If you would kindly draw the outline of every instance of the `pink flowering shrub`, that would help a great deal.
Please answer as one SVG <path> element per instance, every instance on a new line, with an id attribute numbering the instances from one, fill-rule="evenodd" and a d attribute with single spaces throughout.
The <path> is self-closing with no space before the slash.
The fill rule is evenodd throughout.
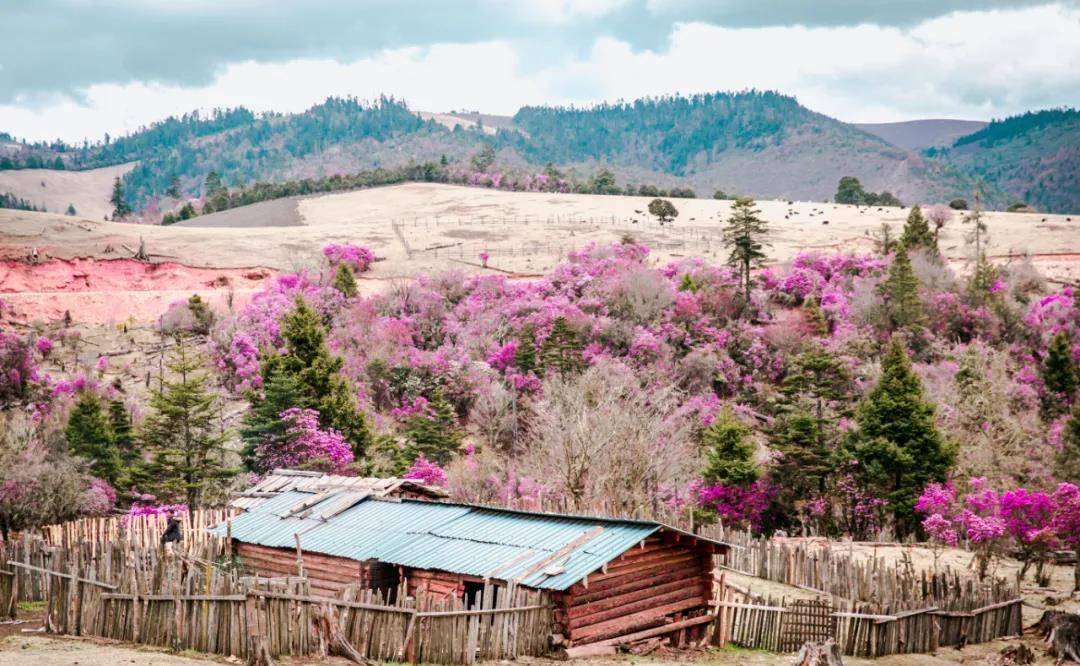
<path id="1" fill-rule="evenodd" d="M 714 511 L 719 518 L 725 525 L 752 529 L 756 531 L 761 530 L 765 513 L 776 494 L 776 490 L 766 480 L 759 480 L 747 486 L 742 486 L 718 484 L 706 486 L 697 481 L 691 488 L 691 493 L 696 496 L 698 506 Z"/>
<path id="2" fill-rule="evenodd" d="M 83 493 L 83 511 L 86 515 L 97 516 L 107 515 L 115 508 L 117 497 L 117 491 L 107 482 L 98 478 L 92 478 Z"/>
<path id="3" fill-rule="evenodd" d="M 354 458 L 351 448 L 342 435 L 332 428 L 324 430 L 319 428 L 319 413 L 314 409 L 291 408 L 281 413 L 280 417 L 286 424 L 284 441 L 267 440 L 257 445 L 255 454 L 260 468 L 267 470 L 294 467 L 310 468 L 333 473 L 342 473 Z"/>
<path id="4" fill-rule="evenodd" d="M 366 272 L 374 262 L 376 258 L 373 252 L 367 247 L 347 243 L 343 244 L 329 244 L 323 248 L 323 253 L 333 267 L 341 263 L 347 264 L 356 273 Z"/>
<path id="5" fill-rule="evenodd" d="M 445 470 L 436 463 L 428 460 L 422 455 L 415 459 L 409 469 L 403 476 L 403 478 L 417 480 L 429 485 L 436 486 L 445 486 L 447 482 L 447 475 Z"/>
<path id="6" fill-rule="evenodd" d="M 38 352 L 44 357 L 46 357 L 50 354 L 54 347 L 54 343 L 49 337 L 41 336 L 36 340 L 35 346 Z"/>
<path id="7" fill-rule="evenodd" d="M 162 516 L 170 512 L 176 514 L 187 513 L 188 510 L 186 504 L 151 504 L 134 502 L 122 518 L 126 522 L 148 516 Z"/>

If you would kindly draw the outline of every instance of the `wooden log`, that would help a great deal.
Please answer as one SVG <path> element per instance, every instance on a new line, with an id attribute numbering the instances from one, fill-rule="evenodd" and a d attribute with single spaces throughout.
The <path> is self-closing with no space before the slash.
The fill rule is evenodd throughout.
<path id="1" fill-rule="evenodd" d="M 59 577 L 71 580 L 77 577 L 70 574 L 56 571 L 19 562 L 9 561 L 8 564 L 15 567 Z M 118 587 L 106 583 L 84 578 L 76 578 L 80 582 L 102 588 L 115 590 Z"/>
<path id="2" fill-rule="evenodd" d="M 662 626 L 598 641 L 589 645 L 615 645 L 626 644 L 662 635 L 713 621 L 714 615 L 703 615 L 678 622 L 666 624 Z"/>
<path id="3" fill-rule="evenodd" d="M 583 658 L 603 656 L 615 656 L 617 653 L 617 647 L 612 644 L 597 644 L 592 644 L 567 648 L 560 650 L 555 653 L 557 659 L 564 661 Z"/>

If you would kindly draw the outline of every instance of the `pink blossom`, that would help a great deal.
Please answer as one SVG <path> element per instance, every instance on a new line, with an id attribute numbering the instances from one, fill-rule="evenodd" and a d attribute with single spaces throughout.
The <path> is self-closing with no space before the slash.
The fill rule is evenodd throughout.
<path id="1" fill-rule="evenodd" d="M 439 486 L 446 486 L 447 476 L 445 470 L 436 463 L 428 460 L 422 455 L 416 458 L 409 469 L 402 478 L 418 480 L 428 485 Z"/>

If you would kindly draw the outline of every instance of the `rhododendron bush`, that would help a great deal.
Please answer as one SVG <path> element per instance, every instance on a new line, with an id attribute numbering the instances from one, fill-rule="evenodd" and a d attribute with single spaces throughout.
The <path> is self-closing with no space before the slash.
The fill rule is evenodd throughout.
<path id="1" fill-rule="evenodd" d="M 888 523 L 887 501 L 865 485 L 858 459 L 833 463 L 821 486 L 800 496 L 777 491 L 767 451 L 782 444 L 766 425 L 796 407 L 815 413 L 816 445 L 836 451 L 843 438 L 859 434 L 850 413 L 878 379 L 880 354 L 894 329 L 885 313 L 882 288 L 891 266 L 889 256 L 803 253 L 784 266 L 765 269 L 755 278 L 748 312 L 739 304 L 737 275 L 729 268 L 693 258 L 657 265 L 644 245 L 630 242 L 581 248 L 542 278 L 523 282 L 492 274 L 424 276 L 372 296 L 345 296 L 331 286 L 332 271 L 279 276 L 236 315 L 219 322 L 212 336 L 216 361 L 225 383 L 238 392 L 259 388 L 262 355 L 282 352 L 281 319 L 300 296 L 320 314 L 327 327 L 329 350 L 343 359 L 343 371 L 377 434 L 362 460 L 330 455 L 336 433 L 313 430 L 260 451 L 266 466 L 323 460 L 332 469 L 428 478 L 466 499 L 538 506 L 553 503 L 580 509 L 596 506 L 633 514 L 707 507 L 719 518 L 766 529 L 776 526 L 868 536 Z M 1029 275 L 1002 268 L 986 287 L 970 287 L 930 256 L 917 255 L 919 323 L 901 331 L 939 428 L 958 450 L 956 477 L 990 476 L 994 486 L 1051 489 L 1052 461 L 1063 426 L 1040 419 L 1041 367 L 1052 334 L 1065 330 L 1080 344 L 1080 318 L 1070 289 L 1044 296 Z M 700 436 L 726 406 L 752 427 L 764 461 L 761 483 L 739 486 L 703 484 Z M 1024 537 L 999 514 L 1004 496 L 1015 519 L 1025 514 L 1007 494 L 953 502 L 955 510 L 926 513 L 922 528 L 943 543 L 991 544 Z M 846 369 L 847 386 L 823 406 L 784 392 L 796 358 L 813 349 L 830 356 Z M 356 245 L 331 245 L 324 250 L 328 261 L 364 270 L 375 257 Z M 505 186 L 491 174 L 473 179 L 493 187 Z"/>

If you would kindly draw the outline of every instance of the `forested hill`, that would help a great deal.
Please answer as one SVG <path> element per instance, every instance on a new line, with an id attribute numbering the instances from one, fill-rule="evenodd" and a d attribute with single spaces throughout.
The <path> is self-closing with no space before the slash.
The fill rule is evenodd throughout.
<path id="1" fill-rule="evenodd" d="M 795 98 L 772 92 L 748 91 L 654 98 L 582 108 L 524 107 L 493 136 L 474 128 L 451 128 L 422 118 L 401 101 L 386 97 L 367 103 L 351 98 L 332 98 L 298 114 L 257 114 L 242 108 L 169 118 L 129 135 L 80 146 L 52 143 L 27 144 L 0 133 L 0 169 L 23 168 L 86 169 L 138 161 L 138 166 L 124 177 L 125 195 L 137 209 L 153 204 L 176 184 L 180 199 L 202 197 L 207 174 L 216 171 L 225 187 L 313 179 L 441 161 L 444 156 L 454 170 L 467 171 L 479 164 L 498 172 L 536 172 L 551 162 L 581 184 L 602 167 L 611 170 L 621 187 L 629 184 L 689 188 L 704 197 L 717 190 L 759 197 L 825 200 L 834 196 L 840 177 L 855 176 L 871 191 L 889 191 L 908 203 L 969 198 L 977 178 L 984 180 L 988 204 L 999 208 L 1020 201 L 1051 212 L 1080 212 L 1078 153 L 1080 148 L 1080 114 L 1069 109 L 1041 112 L 995 122 L 946 148 L 915 152 L 800 105 Z M 470 159 L 490 147 L 497 151 L 494 163 Z M 31 199 L 34 192 L 12 192 Z"/>
<path id="2" fill-rule="evenodd" d="M 604 104 L 584 109 L 561 107 L 523 107 L 514 117 L 514 124 L 526 132 L 527 136 L 503 131 L 502 137 L 526 157 L 537 162 L 571 163 L 590 159 L 645 163 L 662 171 L 682 175 L 696 163 L 712 161 L 726 151 L 735 149 L 757 151 L 780 144 L 793 130 L 807 124 L 841 124 L 804 108 L 793 98 L 776 92 L 723 93 L 643 99 L 627 104 Z"/>
<path id="3" fill-rule="evenodd" d="M 979 178 L 1012 196 L 1010 203 L 1025 203 L 1045 212 L 1071 213 L 1080 212 L 1080 111 L 1073 109 L 1055 109 L 1028 113 L 993 122 L 981 130 L 956 140 L 951 148 L 927 153 L 959 170 Z"/>
<path id="4" fill-rule="evenodd" d="M 710 186 L 758 196 L 824 199 L 831 196 L 840 177 L 851 172 L 878 190 L 888 190 L 910 200 L 943 197 L 966 188 L 964 180 L 908 151 L 850 125 L 809 110 L 791 97 L 774 92 L 749 91 L 646 99 L 624 104 L 605 104 L 587 108 L 524 107 L 514 116 L 514 123 L 525 135 L 501 131 L 499 138 L 533 163 L 575 164 L 601 161 L 630 170 L 644 170 L 682 177 L 699 190 L 712 191 Z"/>

